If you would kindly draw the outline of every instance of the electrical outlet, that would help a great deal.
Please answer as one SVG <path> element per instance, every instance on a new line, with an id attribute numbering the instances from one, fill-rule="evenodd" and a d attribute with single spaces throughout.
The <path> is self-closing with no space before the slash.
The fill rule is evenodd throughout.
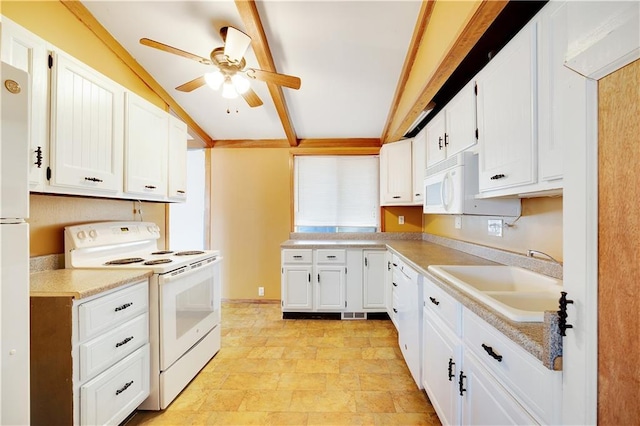
<path id="1" fill-rule="evenodd" d="M 455 224 L 454 222 L 455 229 L 461 229 L 462 225 L 462 220 L 461 216 L 455 216 Z"/>
<path id="2" fill-rule="evenodd" d="M 492 236 L 501 237 L 502 237 L 503 225 L 503 220 L 501 219 L 489 219 L 488 222 L 488 235 Z"/>
<path id="3" fill-rule="evenodd" d="M 402 225 L 405 223 L 405 219 L 404 216 L 399 216 L 398 218 L 398 222 L 401 226 Z"/>
<path id="4" fill-rule="evenodd" d="M 264 287 L 259 287 L 258 290 L 258 296 L 264 296 Z"/>

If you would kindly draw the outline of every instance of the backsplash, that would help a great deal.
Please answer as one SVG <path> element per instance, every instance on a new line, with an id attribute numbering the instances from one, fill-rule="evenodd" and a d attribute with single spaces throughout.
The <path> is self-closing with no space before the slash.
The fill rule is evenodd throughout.
<path id="1" fill-rule="evenodd" d="M 35 256 L 30 258 L 30 273 L 61 269 L 65 269 L 65 258 L 64 254 L 50 254 L 52 255 Z"/>

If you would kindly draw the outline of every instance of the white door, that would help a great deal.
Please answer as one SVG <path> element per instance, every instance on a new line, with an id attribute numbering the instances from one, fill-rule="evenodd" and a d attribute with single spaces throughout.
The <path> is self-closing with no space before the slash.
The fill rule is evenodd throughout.
<path id="1" fill-rule="evenodd" d="M 476 115 L 476 106 L 475 81 L 472 80 L 447 104 L 445 113 L 446 129 L 446 155 L 449 157 L 468 148 L 477 142 L 476 132 L 477 128 Z"/>
<path id="2" fill-rule="evenodd" d="M 125 192 L 142 196 L 149 199 L 164 198 L 167 194 L 167 165 L 169 130 L 169 121 L 167 113 L 144 99 L 128 91 L 126 95 L 125 146 Z"/>
<path id="3" fill-rule="evenodd" d="M 185 201 L 187 197 L 187 125 L 178 118 L 169 115 L 168 166 L 168 195 L 170 199 L 178 201 Z"/>
<path id="4" fill-rule="evenodd" d="M 532 183 L 536 181 L 536 148 L 534 128 L 535 124 L 536 50 L 537 25 L 533 23 L 518 34 L 477 76 L 478 93 L 479 167 L 479 188 L 481 192 Z"/>
<path id="5" fill-rule="evenodd" d="M 427 149 L 427 168 L 445 159 L 446 157 L 446 152 L 444 144 L 445 124 L 445 112 L 443 110 L 429 122 L 425 129 Z"/>
<path id="6" fill-rule="evenodd" d="M 344 310 L 346 297 L 345 284 L 345 266 L 323 266 L 317 268 L 316 275 L 316 310 Z"/>
<path id="7" fill-rule="evenodd" d="M 185 202 L 179 203 L 171 203 L 169 207 L 169 246 L 173 250 L 201 250 L 206 248 L 205 233 L 205 159 L 204 150 L 188 150 L 187 155 L 187 191 L 189 195 Z"/>
<path id="8" fill-rule="evenodd" d="M 51 185 L 84 189 L 93 193 L 107 192 L 112 193 L 122 190 L 123 104 L 123 88 L 119 85 L 74 59 L 62 54 L 56 54 L 53 60 L 52 86 L 51 135 Z"/>
<path id="9" fill-rule="evenodd" d="M 29 145 L 30 150 L 28 162 L 29 166 L 29 185 L 32 190 L 41 190 L 44 183 L 44 178 L 48 160 L 48 125 L 49 121 L 48 112 L 49 81 L 48 74 L 48 51 L 45 41 L 3 16 L 2 24 L 1 55 L 2 61 L 29 73 L 30 124 Z"/>
<path id="10" fill-rule="evenodd" d="M 284 266 L 282 272 L 283 273 L 282 282 L 283 308 L 290 310 L 313 310 L 312 285 L 312 265 L 294 265 L 292 266 Z"/>
<path id="11" fill-rule="evenodd" d="M 424 197 L 423 181 L 425 176 L 426 162 L 426 131 L 422 130 L 418 135 L 416 135 L 412 142 L 412 177 L 413 183 L 412 187 L 413 189 L 412 200 L 414 204 L 422 204 Z"/>
<path id="12" fill-rule="evenodd" d="M 387 270 L 387 252 L 380 250 L 363 250 L 364 260 L 363 289 L 363 308 L 368 309 L 386 309 L 386 292 L 387 292 L 385 279 Z"/>
<path id="13" fill-rule="evenodd" d="M 381 169 L 380 178 L 381 190 L 380 192 L 382 204 L 404 204 L 412 202 L 412 175 L 411 166 L 412 162 L 411 155 L 411 140 L 404 140 L 402 141 L 384 144 L 380 152 L 380 165 Z"/>

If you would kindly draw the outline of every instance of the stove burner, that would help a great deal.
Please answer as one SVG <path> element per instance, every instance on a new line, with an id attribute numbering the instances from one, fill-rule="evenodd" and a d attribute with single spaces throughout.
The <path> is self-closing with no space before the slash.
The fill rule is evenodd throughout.
<path id="1" fill-rule="evenodd" d="M 194 251 L 182 251 L 174 254 L 177 256 L 184 256 L 195 255 L 204 254 L 204 251 L 192 250 Z"/>
<path id="2" fill-rule="evenodd" d="M 105 265 L 123 265 L 142 262 L 145 259 L 137 257 L 135 258 L 128 258 L 118 259 L 106 262 Z"/>
<path id="3" fill-rule="evenodd" d="M 164 250 L 160 251 L 152 252 L 151 255 L 160 255 L 169 254 L 173 253 L 173 251 L 169 250 Z"/>
<path id="4" fill-rule="evenodd" d="M 161 259 L 151 260 L 144 262 L 144 265 L 155 265 L 169 263 L 173 262 L 171 261 L 173 260 L 169 259 L 164 258 L 166 259 Z"/>

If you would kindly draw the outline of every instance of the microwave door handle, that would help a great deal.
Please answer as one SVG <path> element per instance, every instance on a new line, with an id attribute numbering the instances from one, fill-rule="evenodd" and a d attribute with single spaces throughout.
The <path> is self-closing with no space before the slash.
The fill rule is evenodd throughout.
<path id="1" fill-rule="evenodd" d="M 441 197 L 443 206 L 445 211 L 448 211 L 450 203 L 451 197 L 451 182 L 452 178 L 450 172 L 446 172 L 443 182 L 441 190 Z"/>
<path id="2" fill-rule="evenodd" d="M 447 175 L 446 173 L 444 177 L 442 180 L 440 187 L 440 195 L 441 205 L 446 208 L 445 198 L 444 193 Z"/>

